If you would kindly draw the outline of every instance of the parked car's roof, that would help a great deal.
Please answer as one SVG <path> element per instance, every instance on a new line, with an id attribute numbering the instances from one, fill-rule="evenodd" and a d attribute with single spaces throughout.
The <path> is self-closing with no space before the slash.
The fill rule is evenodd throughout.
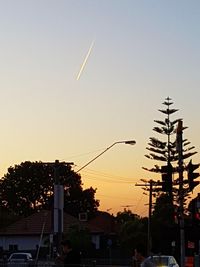
<path id="1" fill-rule="evenodd" d="M 23 259 L 27 258 L 32 259 L 32 254 L 30 253 L 22 252 L 18 252 L 16 253 L 12 253 L 9 258 L 9 260 L 12 259 Z"/>
<path id="2" fill-rule="evenodd" d="M 170 255 L 152 255 L 154 256 L 150 256 L 149 258 L 155 265 L 156 266 L 163 266 L 161 267 L 167 266 L 165 267 L 172 266 L 177 267 L 179 266 L 176 261 L 174 257 Z"/>

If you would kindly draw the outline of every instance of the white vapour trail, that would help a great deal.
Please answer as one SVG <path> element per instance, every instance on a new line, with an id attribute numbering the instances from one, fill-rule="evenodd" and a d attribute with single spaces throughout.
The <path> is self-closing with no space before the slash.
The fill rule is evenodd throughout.
<path id="1" fill-rule="evenodd" d="M 84 69 L 88 59 L 91 53 L 92 49 L 94 45 L 94 41 L 92 41 L 92 42 L 87 53 L 82 65 L 81 66 L 81 67 L 77 76 L 76 80 L 80 80 L 79 79 Z"/>

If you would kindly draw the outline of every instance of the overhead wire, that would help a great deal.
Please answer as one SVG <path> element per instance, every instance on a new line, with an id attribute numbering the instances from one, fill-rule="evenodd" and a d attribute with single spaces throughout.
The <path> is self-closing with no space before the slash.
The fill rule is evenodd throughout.
<path id="1" fill-rule="evenodd" d="M 101 149 L 97 149 L 92 151 L 79 154 L 66 157 L 69 159 L 76 158 L 84 156 L 98 152 L 103 150 L 105 148 L 99 148 Z M 69 160 L 63 159 L 61 159 L 67 161 Z"/>
<path id="2" fill-rule="evenodd" d="M 83 178 L 89 179 L 98 180 L 110 183 L 118 183 L 129 184 L 133 184 L 134 180 L 130 181 L 130 178 L 128 178 L 116 175 L 112 175 L 108 174 L 105 172 L 97 171 L 90 169 L 87 168 L 87 169 L 82 172 L 88 175 L 87 176 Z M 141 204 L 144 197 L 144 194 L 142 194 L 140 198 L 138 200 L 136 204 L 133 209 L 135 214 L 137 214 L 140 204 Z M 129 201 L 133 201 L 133 199 L 131 198 L 126 198 L 117 196 L 118 199 L 129 200 Z M 113 200 L 113 196 L 99 195 L 97 195 L 101 197 L 112 198 Z M 93 174 L 93 173 L 98 175 L 98 177 L 90 176 Z M 108 179 L 105 178 L 108 177 Z M 91 172 L 92 174 L 90 174 Z M 114 181 L 113 179 L 114 177 Z"/>
<path id="3" fill-rule="evenodd" d="M 146 213 L 147 215 L 147 210 L 145 209 L 144 208 L 140 214 L 141 217 L 147 217 L 147 216 Z"/>
<path id="4" fill-rule="evenodd" d="M 102 171 L 92 170 L 94 169 L 85 168 L 82 172 L 84 175 L 84 179 L 100 180 L 101 181 L 109 183 L 115 183 L 132 184 L 138 180 L 139 179 L 134 179 L 117 175 L 110 174 L 106 172 Z M 75 158 L 80 157 L 94 153 L 102 150 L 102 148 L 97 150 L 96 150 L 68 157 L 69 158 Z M 143 199 L 144 195 L 142 194 L 140 198 L 134 207 L 134 213 L 137 213 L 137 210 Z M 119 197 L 117 196 L 118 199 L 133 201 L 133 199 L 129 198 Z M 111 198 L 113 199 L 113 196 L 101 195 L 100 193 L 98 196 L 102 197 Z M 80 168 L 80 166 L 76 165 L 77 168 Z M 143 211 L 146 212 L 146 209 Z M 95 174 L 95 178 L 94 176 Z"/>
<path id="5" fill-rule="evenodd" d="M 84 175 L 84 179 L 87 178 L 85 179 L 103 180 L 109 182 L 123 183 L 127 183 L 131 184 L 135 181 L 133 179 L 121 176 L 114 175 L 103 172 L 93 170 L 89 169 L 84 169 L 86 170 L 82 171 Z M 94 176 L 95 174 L 95 178 Z"/>
<path id="6" fill-rule="evenodd" d="M 90 169 L 87 168 L 85 171 L 87 170 L 87 172 L 94 173 L 94 174 L 97 173 L 99 175 L 109 177 L 107 176 L 117 178 L 130 181 L 131 180 L 132 180 L 134 179 L 122 176 L 110 174 L 109 173 L 96 170 Z"/>
<path id="7" fill-rule="evenodd" d="M 126 198 L 123 197 L 119 197 L 117 196 L 118 199 L 129 200 L 129 201 L 133 201 L 133 199 L 129 198 L 124 197 Z M 113 196 L 104 195 L 100 194 L 97 195 L 101 197 L 112 198 L 113 200 Z"/>
<path id="8" fill-rule="evenodd" d="M 135 213 L 137 213 L 138 208 L 140 204 L 141 204 L 144 197 L 144 194 L 142 194 L 140 198 L 139 198 L 137 202 L 134 210 L 135 210 Z"/>
<path id="9" fill-rule="evenodd" d="M 119 181 L 112 179 L 108 178 L 108 179 L 100 177 L 100 178 L 96 176 L 95 177 L 90 175 L 86 175 L 88 176 L 83 178 L 86 179 L 90 179 L 94 180 L 101 181 L 109 183 L 113 183 L 126 184 L 130 184 L 133 182 L 123 181 Z"/>

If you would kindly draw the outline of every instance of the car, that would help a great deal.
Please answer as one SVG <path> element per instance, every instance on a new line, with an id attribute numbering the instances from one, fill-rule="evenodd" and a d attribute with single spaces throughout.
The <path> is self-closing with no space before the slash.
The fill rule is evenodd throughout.
<path id="1" fill-rule="evenodd" d="M 12 253 L 8 259 L 7 265 L 8 267 L 21 266 L 19 267 L 23 266 L 27 267 L 28 266 L 33 265 L 34 261 L 33 262 L 32 254 L 30 253 L 23 252 L 20 252 L 16 253 Z"/>
<path id="2" fill-rule="evenodd" d="M 176 260 L 173 256 L 165 255 L 152 255 L 154 256 L 149 256 L 148 259 L 149 260 L 156 266 L 154 267 L 179 267 L 179 266 Z"/>

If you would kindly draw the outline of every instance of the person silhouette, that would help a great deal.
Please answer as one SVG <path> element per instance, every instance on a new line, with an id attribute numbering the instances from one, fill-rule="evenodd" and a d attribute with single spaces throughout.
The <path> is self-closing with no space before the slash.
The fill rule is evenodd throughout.
<path id="1" fill-rule="evenodd" d="M 63 264 L 67 266 L 68 267 L 79 267 L 80 263 L 81 263 L 80 254 L 72 248 L 72 245 L 70 240 L 63 240 L 61 243 L 62 248 L 63 252 Z"/>
<path id="2" fill-rule="evenodd" d="M 155 267 L 154 263 L 152 262 L 150 258 L 147 257 L 147 252 L 146 248 L 143 244 L 139 244 L 135 247 L 134 252 L 134 257 L 138 264 L 140 264 L 137 266 L 144 267 Z"/>

